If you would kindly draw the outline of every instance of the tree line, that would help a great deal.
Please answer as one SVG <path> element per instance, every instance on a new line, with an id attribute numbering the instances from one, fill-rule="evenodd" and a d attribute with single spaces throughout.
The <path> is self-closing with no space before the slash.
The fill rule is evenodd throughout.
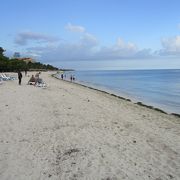
<path id="1" fill-rule="evenodd" d="M 28 70 L 57 70 L 59 69 L 51 65 L 47 64 L 48 65 L 44 64 L 43 64 L 39 62 L 29 62 L 27 63 L 22 60 L 14 59 L 10 59 L 2 54 L 6 51 L 1 47 L 0 48 L 0 72 L 15 72 L 19 70 L 23 71 Z"/>

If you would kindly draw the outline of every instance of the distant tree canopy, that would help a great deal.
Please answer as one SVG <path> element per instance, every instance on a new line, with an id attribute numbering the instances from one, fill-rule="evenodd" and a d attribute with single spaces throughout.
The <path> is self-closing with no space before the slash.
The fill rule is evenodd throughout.
<path id="1" fill-rule="evenodd" d="M 32 62 L 27 63 L 21 60 L 15 59 L 10 59 L 2 54 L 6 51 L 1 47 L 0 48 L 0 72 L 10 72 L 10 71 L 12 72 L 20 70 L 22 71 L 27 70 L 33 70 L 31 69 L 36 70 L 57 70 L 59 69 L 51 65 L 47 64 L 48 65 L 44 64 L 43 64 L 39 62 L 32 63 Z"/>

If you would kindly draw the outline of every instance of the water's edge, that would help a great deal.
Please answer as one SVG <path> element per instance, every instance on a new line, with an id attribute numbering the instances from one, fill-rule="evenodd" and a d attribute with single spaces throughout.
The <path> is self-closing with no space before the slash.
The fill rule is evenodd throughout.
<path id="1" fill-rule="evenodd" d="M 106 90 L 102 90 L 97 88 L 82 84 L 82 83 L 75 81 L 77 82 L 73 82 L 73 83 L 84 87 L 94 90 L 107 94 L 120 99 L 123 100 L 128 101 L 133 103 L 131 99 L 120 96 L 114 93 L 108 92 L 108 90 L 104 91 Z M 141 102 L 136 102 L 133 104 L 136 104 L 140 106 L 146 107 L 147 108 L 152 109 L 159 112 L 166 114 L 172 115 L 177 117 L 180 118 L 180 114 L 174 113 L 169 113 L 159 108 L 145 104 Z M 54 78 L 59 79 L 57 80 L 61 80 L 60 78 L 59 78 L 56 76 L 58 73 L 50 75 Z M 62 80 L 63 81 L 67 82 L 68 83 L 72 83 L 71 81 L 66 80 Z"/>

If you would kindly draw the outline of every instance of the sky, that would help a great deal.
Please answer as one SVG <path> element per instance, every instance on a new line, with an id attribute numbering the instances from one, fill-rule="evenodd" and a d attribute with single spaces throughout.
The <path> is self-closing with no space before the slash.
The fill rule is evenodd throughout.
<path id="1" fill-rule="evenodd" d="M 20 52 L 21 57 L 31 57 L 40 62 L 51 64 L 60 68 L 70 68 L 79 70 L 96 69 L 180 69 L 180 0 L 1 0 L 0 9 L 1 24 L 0 31 L 0 46 L 4 48 L 8 57 L 12 57 L 15 52 Z"/>

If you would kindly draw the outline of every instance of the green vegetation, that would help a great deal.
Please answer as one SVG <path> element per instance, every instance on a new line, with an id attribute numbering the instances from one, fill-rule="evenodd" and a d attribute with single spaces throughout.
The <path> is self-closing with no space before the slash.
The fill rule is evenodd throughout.
<path id="1" fill-rule="evenodd" d="M 24 71 L 25 70 L 57 70 L 59 69 L 53 66 L 48 64 L 46 65 L 39 62 L 32 63 L 32 62 L 27 63 L 23 61 L 16 59 L 10 59 L 2 54 L 6 51 L 1 47 L 0 48 L 0 72 L 14 72 L 20 70 Z"/>

